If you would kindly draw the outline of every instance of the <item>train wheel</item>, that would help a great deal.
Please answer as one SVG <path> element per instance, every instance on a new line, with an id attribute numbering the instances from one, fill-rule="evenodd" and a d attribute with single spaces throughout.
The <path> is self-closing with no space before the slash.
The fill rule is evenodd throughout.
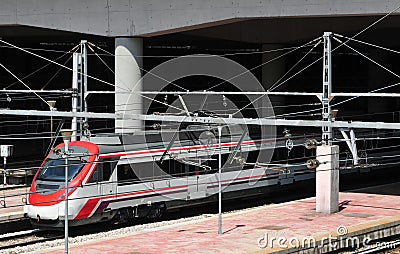
<path id="1" fill-rule="evenodd" d="M 160 204 L 152 207 L 146 217 L 147 217 L 148 219 L 155 220 L 162 218 L 166 211 L 166 207 L 165 204 Z"/>
<path id="2" fill-rule="evenodd" d="M 117 214 L 116 214 L 112 220 L 112 223 L 124 224 L 128 224 L 132 222 L 134 215 L 133 210 L 130 208 L 122 208 L 124 209 L 120 209 Z"/>

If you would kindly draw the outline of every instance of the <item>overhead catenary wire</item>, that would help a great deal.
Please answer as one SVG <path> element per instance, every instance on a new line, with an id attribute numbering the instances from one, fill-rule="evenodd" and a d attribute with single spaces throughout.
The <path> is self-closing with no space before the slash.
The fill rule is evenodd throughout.
<path id="1" fill-rule="evenodd" d="M 343 42 L 339 45 L 333 49 L 332 48 L 331 52 L 337 51 L 336 50 L 341 47 L 346 43 L 352 39 L 356 38 L 357 37 L 371 28 L 389 16 L 395 12 L 400 9 L 400 5 L 397 6 L 389 12 L 384 15 L 377 20 L 372 23 L 360 31 L 358 32 L 350 38 L 347 39 L 347 41 Z M 303 71 L 313 65 L 317 62 L 321 60 L 322 60 L 322 56 L 316 60 L 301 70 L 299 71 Z M 286 82 L 287 80 L 283 81 Z M 297 74 L 298 73 L 294 74 L 297 75 Z M 322 108 L 321 109 L 322 111 Z"/>
<path id="2" fill-rule="evenodd" d="M 332 37 L 336 40 L 342 45 L 348 47 L 353 50 L 357 53 L 371 61 L 395 76 L 399 78 L 400 78 L 400 75 L 397 74 L 390 70 L 384 66 L 378 63 L 372 59 L 358 51 L 346 44 L 348 42 L 344 42 L 334 37 Z M 283 114 L 275 117 L 281 117 L 295 115 L 306 113 L 315 112 L 319 110 L 322 110 L 322 108 L 318 108 L 320 109 L 316 109 L 310 110 Z M 369 93 L 373 93 L 387 89 L 393 87 L 400 85 L 400 81 L 399 83 L 397 83 L 380 88 L 367 92 Z M 331 107 L 337 106 L 360 97 L 361 96 L 355 96 L 353 97 L 345 100 L 331 105 Z M 335 49 L 338 48 L 337 46 Z"/>
<path id="3" fill-rule="evenodd" d="M 352 39 L 357 37 L 363 33 L 370 29 L 374 26 L 379 23 L 383 20 L 387 18 L 389 16 L 396 12 L 396 11 L 400 9 L 400 4 L 397 6 L 389 12 L 384 15 L 377 20 L 372 23 L 357 33 L 353 36 L 351 37 Z"/>
<path id="4" fill-rule="evenodd" d="M 275 89 L 285 83 L 289 80 L 296 76 L 300 73 L 307 69 L 319 61 L 322 60 L 323 57 L 322 56 L 317 59 L 290 77 L 277 85 L 274 87 L 269 89 L 268 91 L 271 91 Z M 330 51 L 333 52 L 342 46 L 346 43 L 353 38 L 355 38 L 356 37 L 367 30 L 364 29 L 358 33 L 351 38 L 350 38 L 345 42 L 340 42 L 340 44 L 332 50 Z M 382 20 L 382 18 L 377 21 L 373 23 L 369 26 L 367 27 L 371 27 L 376 24 Z M 395 10 L 390 12 L 391 13 L 400 8 L 400 6 L 398 6 Z M 383 16 L 386 17 L 387 17 L 387 15 Z M 261 97 L 264 95 L 260 96 Z M 322 108 L 321 109 L 322 111 Z"/>
<path id="5" fill-rule="evenodd" d="M 37 169 L 37 167 L 21 167 L 23 168 L 19 168 L 9 169 L 12 170 L 16 170 L 14 171 L 18 170 L 29 169 L 27 170 L 33 169 Z M 270 165 L 276 165 L 278 161 L 279 162 L 284 161 L 282 160 L 279 160 L 275 161 L 271 161 Z M 296 160 L 300 158 L 298 158 L 290 158 L 290 160 Z M 78 163 L 81 164 L 88 164 L 88 162 L 80 162 L 82 163 Z M 83 156 L 90 156 L 94 154 L 92 154 L 86 154 Z M 71 158 L 78 158 L 81 156 L 73 156 Z M 306 158 L 312 158 L 310 157 L 303 157 L 299 159 Z M 114 159 L 114 161 L 118 161 L 118 159 Z M 109 160 L 107 162 L 111 161 L 113 160 Z M 305 165 L 304 163 L 300 163 L 303 165 L 303 164 Z M 328 154 L 323 154 L 326 155 L 330 155 Z"/>
<path id="6" fill-rule="evenodd" d="M 300 73 L 306 69 L 310 66 L 314 64 L 317 61 L 315 61 L 309 65 L 305 68 L 304 68 L 299 71 L 282 82 L 280 84 L 279 82 L 293 69 L 309 54 L 322 42 L 319 40 L 318 40 L 316 44 L 294 65 L 279 79 L 266 91 L 271 91 L 279 87 L 286 82 Z M 257 101 L 265 96 L 265 95 L 266 94 L 262 95 L 253 100 L 245 106 L 236 111 L 236 112 L 232 114 L 235 115 L 240 112 L 244 109 L 251 105 L 252 105 Z M 320 39 L 321 38 L 316 38 L 319 39 Z"/>
<path id="7" fill-rule="evenodd" d="M 88 48 L 92 51 L 95 55 L 103 64 L 104 65 L 108 68 L 107 69 L 115 75 L 115 74 L 114 70 L 110 69 L 112 68 L 110 67 L 109 66 L 99 55 L 99 53 L 98 55 L 91 46 L 91 43 L 87 43 Z"/>
<path id="8" fill-rule="evenodd" d="M 315 61 L 298 72 L 294 75 L 294 76 L 298 74 L 302 71 L 303 71 L 309 67 L 314 64 L 322 58 L 320 58 Z M 287 79 L 283 82 L 282 82 L 276 86 L 274 86 L 270 89 L 274 89 L 278 87 L 289 80 L 291 78 Z M 369 26 L 367 27 L 371 27 L 376 24 L 380 21 L 382 20 L 382 18 L 380 19 Z M 357 36 L 363 32 L 367 30 L 365 29 L 363 29 L 363 30 L 356 34 L 353 38 Z M 333 50 L 332 51 L 336 50 L 339 47 L 346 43 L 347 42 L 341 42 L 341 44 Z M 297 112 L 293 112 L 295 113 L 291 113 L 283 115 L 281 116 L 289 115 L 293 115 L 297 114 Z M 305 111 L 308 112 L 312 112 L 317 111 L 317 109 L 315 110 Z M 312 49 L 316 47 L 319 43 L 319 42 L 312 48 Z M 298 112 L 298 115 L 299 114 L 304 113 L 306 112 Z M 383 16 L 385 17 L 389 16 L 387 15 Z M 394 10 L 400 8 L 400 5 L 399 7 Z M 310 49 L 310 51 L 308 53 L 312 51 Z M 263 94 L 261 97 L 264 96 Z M 391 14 L 393 12 L 392 10 Z M 302 57 L 301 61 L 303 59 Z M 274 58 L 273 60 L 275 60 Z M 219 85 L 218 83 L 217 85 Z"/>
<path id="9" fill-rule="evenodd" d="M 393 53 L 400 54 L 400 51 L 399 51 L 392 49 L 381 46 L 367 42 L 359 40 L 345 36 L 340 34 L 334 33 L 333 35 L 341 38 L 348 39 L 348 40 L 356 42 L 373 47 L 384 50 L 388 51 Z"/>
<path id="10" fill-rule="evenodd" d="M 149 97 L 142 94 L 139 95 L 144 98 L 158 103 L 172 107 L 181 111 L 183 111 L 184 110 L 177 107 L 176 107 Z M 155 74 L 150 71 L 148 71 L 146 72 L 156 77 L 157 78 L 161 79 L 170 83 L 183 90 L 187 90 L 180 86 L 163 78 L 158 75 Z M 103 64 L 115 74 L 115 72 L 111 70 L 111 68 L 97 55 L 101 60 Z M 99 48 L 98 46 L 90 42 L 88 42 L 88 46 L 91 45 L 94 47 Z M 139 69 L 143 71 L 147 71 L 140 67 L 139 65 Z M 95 54 L 95 52 L 90 46 L 89 49 L 93 51 Z M 107 52 L 106 50 L 102 49 L 100 49 L 106 52 Z M 135 86 L 139 84 L 137 83 L 136 83 Z M 108 53 L 112 54 L 109 52 L 108 52 Z M 133 90 L 129 91 L 132 92 L 132 91 Z"/>
<path id="11" fill-rule="evenodd" d="M 316 44 L 303 56 L 293 65 L 292 66 L 287 72 L 283 75 L 275 82 L 274 83 L 268 90 L 269 91 L 275 90 L 276 89 L 283 84 L 284 84 L 284 82 L 280 83 L 279 82 L 287 75 L 307 57 L 322 41 L 320 40 L 318 40 Z"/>
<path id="12" fill-rule="evenodd" d="M 49 62 L 57 65 L 68 70 L 73 71 L 72 68 L 66 66 L 54 61 L 47 58 L 39 55 L 35 53 L 29 51 L 25 49 L 12 44 L 0 39 L 0 42 L 15 48 L 32 55 L 44 60 L 49 61 Z M 114 87 L 117 87 L 123 90 L 128 90 L 126 91 L 132 92 L 132 90 L 128 88 L 122 88 L 116 85 L 92 76 L 84 73 L 79 73 L 86 76 L 88 76 L 87 77 Z M 146 96 L 140 95 L 143 97 L 150 100 L 158 102 L 162 104 L 165 104 L 163 103 L 153 99 Z M 44 99 L 42 99 L 46 104 L 50 106 Z M 29 88 L 29 90 L 33 90 L 31 89 Z M 33 93 L 37 94 L 36 92 Z"/>
<path id="13" fill-rule="evenodd" d="M 356 140 L 363 140 L 363 138 L 359 138 Z M 34 134 L 43 134 L 41 133 L 31 133 Z M 384 131 L 383 133 L 380 134 L 385 134 L 385 133 Z M 48 138 L 47 135 L 46 136 L 45 138 Z M 391 133 L 389 132 L 385 132 L 387 133 Z M 46 135 L 48 133 L 45 133 Z M 397 137 L 392 137 L 395 138 Z M 229 126 L 228 124 L 227 126 Z M 101 129 L 103 129 L 102 127 Z M 341 141 L 340 139 L 339 141 Z"/>
<path id="14" fill-rule="evenodd" d="M 43 60 L 48 61 L 52 63 L 68 70 L 73 71 L 73 69 L 67 66 L 61 64 L 55 61 L 51 60 L 47 58 L 37 54 L 29 51 L 17 46 L 0 39 L 0 42 L 13 47 L 22 51 L 26 53 L 30 54 L 39 58 Z M 90 75 L 82 73 L 79 73 L 86 76 L 87 77 L 105 84 L 115 87 L 117 87 L 123 90 L 132 91 L 125 88 L 119 87 L 111 83 L 100 79 Z"/>
<path id="15" fill-rule="evenodd" d="M 208 91 L 214 89 L 219 86 L 234 79 L 254 70 L 272 62 L 281 58 L 297 50 L 302 48 L 307 47 L 312 43 L 320 39 L 322 37 L 318 37 L 302 45 L 295 48 L 269 60 L 270 61 L 267 61 L 249 69 L 232 77 L 217 84 L 205 90 Z"/>
<path id="16" fill-rule="evenodd" d="M 307 171 L 309 172 L 308 169 Z M 381 163 L 380 165 L 382 165 Z M 298 171 L 297 173 L 299 173 Z M 300 164 L 299 163 L 299 165 L 300 165 Z"/>
<path id="17" fill-rule="evenodd" d="M 397 83 L 390 85 L 380 88 L 367 92 L 369 93 L 373 93 L 383 90 L 400 85 L 400 81 L 399 83 Z M 355 96 L 353 97 L 352 97 L 343 101 L 330 105 L 332 106 L 330 107 L 334 107 L 345 103 L 358 98 L 361 96 Z"/>
<path id="18" fill-rule="evenodd" d="M 171 81 L 167 80 L 164 78 L 160 76 L 153 73 L 151 72 L 153 71 L 148 71 L 139 66 L 138 67 L 139 69 L 157 78 L 167 82 L 185 91 L 189 91 L 188 90 L 182 87 Z M 100 49 L 98 46 L 90 42 L 88 42 L 88 44 L 93 46 L 99 49 Z M 100 50 L 102 50 L 110 54 L 115 56 L 116 58 L 116 55 L 112 54 L 109 52 L 103 49 Z M 107 68 L 109 68 L 110 69 L 108 65 L 102 60 L 103 64 L 105 64 Z M 91 47 L 90 49 L 94 52 L 94 51 Z M 113 73 L 115 74 L 114 71 Z"/>
<path id="19" fill-rule="evenodd" d="M 294 116 L 305 113 L 308 113 L 320 111 L 322 110 L 322 106 L 321 108 L 313 109 L 302 111 L 297 111 L 295 112 L 278 115 L 274 116 L 277 117 Z M 378 88 L 368 92 L 369 93 L 373 93 L 384 90 L 390 88 L 395 87 L 400 85 L 400 81 L 399 83 L 392 84 L 381 88 Z M 353 97 L 343 100 L 343 101 L 332 104 L 331 107 L 339 106 L 340 105 L 358 98 L 360 98 L 360 96 L 353 96 Z M 395 110 L 394 112 L 396 112 Z"/>
<path id="20" fill-rule="evenodd" d="M 70 51 L 60 50 L 48 49 L 38 48 L 22 47 L 21 47 L 22 49 L 34 51 L 40 51 L 56 53 L 64 53 L 64 55 L 70 53 Z M 0 45 L 0 48 L 3 48 L 14 49 L 16 48 L 12 46 Z M 75 45 L 74 47 L 76 47 Z"/>
<path id="21" fill-rule="evenodd" d="M 42 90 L 46 88 L 51 82 L 60 72 L 60 71 L 64 68 L 60 67 L 59 68 L 56 72 L 47 82 L 41 89 Z M 65 65 L 72 59 L 72 55 L 62 64 Z"/>
<path id="22" fill-rule="evenodd" d="M 150 99 L 152 98 L 147 98 Z M 181 110 L 180 108 L 179 110 Z M 163 104 L 163 103 L 162 102 L 162 104 Z M 164 105 L 165 105 L 165 104 L 164 103 Z"/>
<path id="23" fill-rule="evenodd" d="M 390 12 L 385 15 L 376 21 L 371 24 L 367 27 L 359 32 L 355 35 L 354 34 L 353 38 L 368 30 L 370 28 L 378 23 L 385 18 L 390 15 L 398 9 L 400 8 L 400 6 L 397 7 Z M 9 45 L 15 47 L 14 45 L 8 44 Z M 1 40 L 4 44 L 5 42 Z"/>
<path id="24" fill-rule="evenodd" d="M 260 50 L 248 52 L 239 52 L 220 54 L 212 53 L 214 54 L 207 54 L 199 55 L 199 57 L 205 57 L 203 58 L 218 56 L 224 57 L 225 56 L 245 55 L 260 54 L 265 54 L 277 52 L 281 51 L 285 51 L 295 49 L 299 46 L 292 46 L 290 47 L 285 47 L 273 49 L 264 50 Z M 175 58 L 185 56 L 183 55 L 135 55 L 135 57 L 142 58 Z M 97 54 L 100 56 L 114 56 L 114 54 L 113 54 L 99 46 L 95 45 L 94 43 L 90 42 L 93 45 L 100 50 L 104 52 L 104 54 Z M 119 56 L 129 56 L 131 55 L 126 55 L 122 54 Z M 218 51 L 218 49 L 215 50 Z"/>
<path id="25" fill-rule="evenodd" d="M 25 76 L 20 79 L 23 80 L 33 75 L 47 67 L 51 65 L 53 63 L 49 62 L 48 63 L 44 65 L 36 70 Z M 75 51 L 73 50 L 77 50 L 78 46 L 79 45 L 77 45 L 67 52 L 61 56 L 53 60 L 54 61 L 56 61 L 73 52 Z M 18 83 L 18 81 L 15 82 L 5 87 L 4 89 L 8 89 L 12 86 Z"/>
<path id="26" fill-rule="evenodd" d="M 12 72 L 1 63 L 0 62 L 0 66 L 3 68 L 10 74 L 15 78 L 22 84 L 27 88 L 30 90 L 33 90 L 27 85 Z M 38 94 L 36 92 L 32 91 L 32 92 L 46 104 L 50 107 L 51 107 L 49 103 L 45 100 Z"/>
<path id="27" fill-rule="evenodd" d="M 334 39 L 343 45 L 347 47 L 366 59 L 380 67 L 386 71 L 390 73 L 398 78 L 400 78 L 400 75 L 399 75 L 376 61 L 369 57 L 357 50 L 350 46 L 345 42 L 343 42 L 339 39 L 335 37 L 332 38 Z"/>
<path id="28" fill-rule="evenodd" d="M 339 117 L 336 117 L 336 119 L 344 119 L 350 117 L 357 117 L 370 116 L 383 115 L 387 115 L 399 114 L 399 118 L 400 116 L 400 110 L 394 110 L 396 111 L 391 111 L 379 112 L 373 113 L 357 114 L 347 115 L 343 115 Z"/>
<path id="29" fill-rule="evenodd" d="M 272 165 L 285 165 L 289 166 L 298 165 L 306 165 L 306 163 L 296 163 L 286 164 L 283 162 L 289 161 L 293 161 L 304 160 L 312 158 L 315 158 L 315 155 L 311 155 L 313 156 L 307 156 L 292 158 L 285 159 L 279 160 L 269 161 L 271 162 L 265 164 Z M 391 158 L 399 157 L 399 155 L 383 155 L 379 157 L 369 157 L 368 156 L 369 160 L 371 158 L 380 158 L 380 157 Z M 23 167 L 21 168 L 15 168 L 11 170 L 36 169 L 38 168 L 36 167 Z M 393 148 L 393 146 L 389 146 L 385 147 L 381 147 L 380 149 L 384 149 Z M 332 155 L 334 154 L 328 153 L 326 154 L 321 154 L 318 156 L 325 156 Z M 348 152 L 340 152 L 339 154 L 345 155 Z M 119 161 L 116 159 L 114 160 L 108 160 L 108 162 L 111 161 Z M 259 164 L 263 164 L 261 161 Z M 396 146 L 394 147 L 398 147 L 400 146 Z M 105 162 L 101 162 L 99 163 L 103 163 Z M 283 147 L 282 147 L 283 149 L 285 148 Z M 375 150 L 373 149 L 372 149 L 370 150 Z M 257 164 L 257 163 L 255 163 L 253 164 Z"/>

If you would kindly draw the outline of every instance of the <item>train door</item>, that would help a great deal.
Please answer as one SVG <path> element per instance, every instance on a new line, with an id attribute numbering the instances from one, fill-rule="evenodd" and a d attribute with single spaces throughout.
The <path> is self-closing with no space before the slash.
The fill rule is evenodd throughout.
<path id="1" fill-rule="evenodd" d="M 117 163 L 109 160 L 104 160 L 104 159 L 97 162 L 97 166 L 90 179 L 89 182 L 90 185 L 96 184 L 96 197 L 104 198 L 111 195 L 115 195 L 116 193 L 116 182 L 113 178 L 112 174 L 114 169 Z"/>
<path id="2" fill-rule="evenodd" d="M 102 159 L 104 160 L 100 160 L 98 167 L 100 169 L 99 173 L 100 173 L 99 177 L 98 186 L 98 191 L 101 196 L 101 198 L 106 198 L 110 196 L 116 195 L 116 182 L 115 175 L 113 175 L 113 172 L 116 166 L 116 161 Z"/>
<path id="3" fill-rule="evenodd" d="M 206 197 L 207 183 L 207 175 L 201 175 L 197 167 L 190 165 L 186 165 L 185 168 L 187 175 L 188 192 L 190 199 L 195 199 L 202 198 Z"/>

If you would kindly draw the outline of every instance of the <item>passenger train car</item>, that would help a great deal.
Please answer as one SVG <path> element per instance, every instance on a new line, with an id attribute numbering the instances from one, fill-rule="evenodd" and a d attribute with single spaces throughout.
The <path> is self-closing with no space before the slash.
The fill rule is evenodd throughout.
<path id="1" fill-rule="evenodd" d="M 304 158 L 298 163 L 286 163 L 291 149 L 305 152 L 304 141 L 317 136 L 287 136 L 280 138 L 262 138 L 249 134 L 240 128 L 222 132 L 220 139 L 215 127 L 208 129 L 187 127 L 184 131 L 151 131 L 121 134 L 96 135 L 88 140 L 74 141 L 70 142 L 68 151 L 64 151 L 64 144 L 60 144 L 51 151 L 40 166 L 33 180 L 25 208 L 25 214 L 34 226 L 44 228 L 59 228 L 64 226 L 65 212 L 65 154 L 68 158 L 68 217 L 70 226 L 75 226 L 105 221 L 130 221 L 137 217 L 159 218 L 166 210 L 217 201 L 219 186 L 219 159 L 221 156 L 221 182 L 224 200 L 231 199 L 245 198 L 267 192 L 271 186 L 291 184 L 297 181 L 315 178 L 315 171 L 306 169 L 306 159 L 310 154 L 298 154 L 292 157 Z M 366 171 L 365 167 L 352 167 L 340 173 L 356 173 Z M 272 153 L 278 158 L 272 158 L 272 163 L 262 164 Z M 276 160 L 280 164 L 273 164 Z M 348 163 L 341 160 L 342 164 Z"/>
<path id="2" fill-rule="evenodd" d="M 240 129 L 235 133 L 222 133 L 219 141 L 215 131 L 189 131 L 183 135 L 180 132 L 178 142 L 171 132 L 149 131 L 130 134 L 115 134 L 91 137 L 89 141 L 70 141 L 68 152 L 64 150 L 64 144 L 60 144 L 51 151 L 38 170 L 33 180 L 24 213 L 35 227 L 63 227 L 65 213 L 65 151 L 68 154 L 68 179 L 69 183 L 68 210 L 69 225 L 73 226 L 111 220 L 126 221 L 138 217 L 158 218 L 168 209 L 216 200 L 218 190 L 218 156 L 221 156 L 223 165 L 221 176 L 221 182 L 225 199 L 243 197 L 259 193 L 261 188 L 272 185 L 292 183 L 294 179 L 299 180 L 313 177 L 312 172 L 296 175 L 295 170 L 285 173 L 280 169 L 265 166 L 249 165 L 245 164 L 261 150 L 273 152 L 274 147 L 285 149 L 287 139 L 254 139 Z M 292 137 L 294 146 L 303 146 L 304 137 Z"/>

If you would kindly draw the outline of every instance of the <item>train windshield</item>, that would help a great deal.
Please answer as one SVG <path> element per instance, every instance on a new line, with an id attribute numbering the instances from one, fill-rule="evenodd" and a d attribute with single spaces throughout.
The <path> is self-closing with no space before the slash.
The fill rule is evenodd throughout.
<path id="1" fill-rule="evenodd" d="M 57 159 L 55 160 L 49 160 L 45 162 L 45 163 L 40 170 L 37 177 L 38 180 L 47 181 L 65 181 L 65 160 L 63 159 Z M 70 180 L 74 178 L 81 170 L 85 164 L 86 163 L 79 161 L 81 160 L 73 159 L 69 159 L 68 162 L 68 180 Z"/>

